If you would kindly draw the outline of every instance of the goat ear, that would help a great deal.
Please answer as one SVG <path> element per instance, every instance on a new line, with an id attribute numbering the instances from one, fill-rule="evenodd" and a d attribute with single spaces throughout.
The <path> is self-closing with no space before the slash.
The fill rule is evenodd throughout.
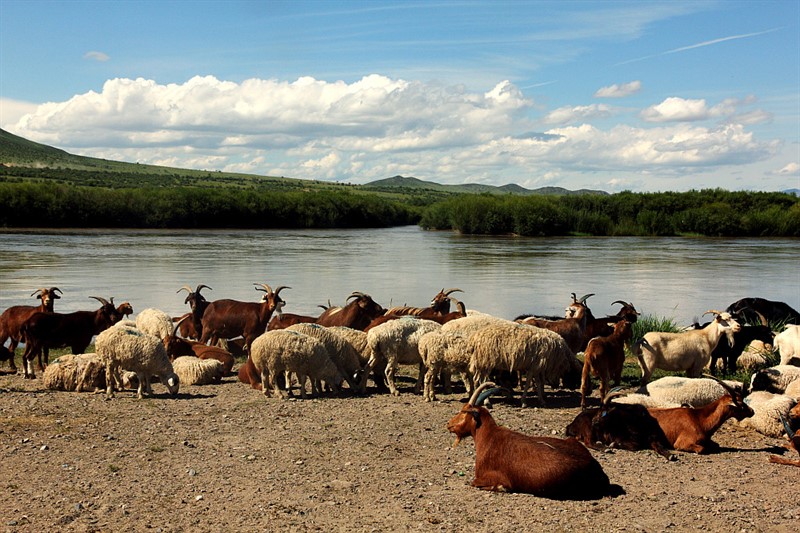
<path id="1" fill-rule="evenodd" d="M 480 427 L 481 425 L 480 413 L 478 409 L 470 409 L 468 412 L 471 414 L 474 420 L 476 429 Z"/>

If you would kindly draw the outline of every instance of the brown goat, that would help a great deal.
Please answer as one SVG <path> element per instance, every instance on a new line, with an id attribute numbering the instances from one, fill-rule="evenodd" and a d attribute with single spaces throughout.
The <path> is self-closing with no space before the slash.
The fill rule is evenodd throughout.
<path id="1" fill-rule="evenodd" d="M 613 301 L 611 305 L 619 303 L 622 307 L 617 314 L 599 318 L 594 317 L 590 309 L 587 306 L 587 319 L 584 331 L 584 339 L 579 351 L 585 351 L 589 341 L 595 337 L 602 336 L 607 336 L 611 334 L 613 330 L 613 326 L 609 325 L 624 319 L 632 323 L 636 323 L 640 314 L 633 305 L 621 300 Z"/>
<path id="2" fill-rule="evenodd" d="M 84 353 L 93 336 L 112 326 L 122 318 L 118 311 L 114 306 L 112 297 L 110 302 L 103 298 L 91 296 L 103 305 L 95 311 L 79 311 L 67 314 L 44 312 L 35 312 L 21 327 L 21 333 L 26 345 L 23 360 L 25 377 L 31 379 L 36 377 L 33 371 L 33 359 L 39 356 L 39 369 L 43 370 L 46 365 L 50 348 L 71 347 L 73 355 Z M 44 353 L 44 362 L 41 361 Z"/>
<path id="3" fill-rule="evenodd" d="M 560 335 L 566 342 L 572 352 L 577 353 L 582 344 L 584 337 L 584 333 L 587 317 L 585 299 L 592 295 L 587 295 L 578 300 L 573 292 L 573 301 L 567 309 L 567 312 L 572 316 L 559 320 L 548 320 L 532 317 L 517 320 L 518 322 L 550 330 Z"/>
<path id="4" fill-rule="evenodd" d="M 55 287 L 38 289 L 30 295 L 42 300 L 40 306 L 12 306 L 5 310 L 0 317 L 0 346 L 4 345 L 7 339 L 11 339 L 8 349 L 11 355 L 9 359 L 9 364 L 10 370 L 16 372 L 17 370 L 14 359 L 14 355 L 18 344 L 22 341 L 22 337 L 20 329 L 23 323 L 29 319 L 35 312 L 54 312 L 54 299 L 61 299 L 57 293 L 63 293 L 59 288 Z"/>
<path id="5" fill-rule="evenodd" d="M 279 329 L 284 329 L 299 323 L 315 323 L 318 317 L 286 313 L 282 313 L 273 317 L 270 321 L 267 328 L 268 331 Z"/>
<path id="6" fill-rule="evenodd" d="M 794 451 L 800 455 L 800 430 L 794 432 L 786 419 L 781 416 L 781 417 L 789 442 L 786 446 L 789 451 Z M 800 459 L 790 459 L 774 455 L 769 456 L 769 462 L 774 463 L 800 467 Z M 800 405 L 800 404 L 796 404 L 795 409 Z"/>
<path id="7" fill-rule="evenodd" d="M 291 287 L 280 286 L 273 292 L 270 286 L 266 284 L 256 284 L 256 290 L 261 290 L 266 293 L 261 302 L 246 302 L 228 299 L 216 300 L 210 303 L 203 314 L 202 321 L 202 335 L 200 342 L 204 344 L 210 342 L 213 346 L 219 339 L 229 339 L 241 336 L 245 338 L 245 346 L 248 351 L 251 343 L 257 337 L 265 332 L 273 311 L 279 311 L 285 303 L 278 295 L 283 289 Z"/>
<path id="8" fill-rule="evenodd" d="M 710 375 L 705 376 L 715 380 L 726 389 L 727 393 L 715 401 L 703 407 L 649 408 L 648 412 L 657 420 L 673 449 L 701 454 L 719 450 L 719 445 L 712 440 L 712 436 L 727 419 L 734 418 L 738 421 L 753 416 L 754 412 L 752 408 L 743 401 L 743 392 L 735 390 L 720 380 Z"/>
<path id="9" fill-rule="evenodd" d="M 193 339 L 200 339 L 202 335 L 202 317 L 209 303 L 201 293 L 202 288 L 214 289 L 206 285 L 200 283 L 193 292 L 188 285 L 182 287 L 177 291 L 178 293 L 184 290 L 188 293 L 184 301 L 190 305 L 191 312 L 189 314 L 193 320 L 182 323 L 180 330 L 183 337 Z M 173 320 L 177 321 L 187 315 L 185 315 Z"/>
<path id="10" fill-rule="evenodd" d="M 486 490 L 497 491 L 522 492 L 553 499 L 573 499 L 577 500 L 598 499 L 620 489 L 609 484 L 609 480 L 599 464 L 582 444 L 574 438 L 564 439 L 550 437 L 528 436 L 497 425 L 488 410 L 481 405 L 485 398 L 500 389 L 483 390 L 495 385 L 488 382 L 476 389 L 469 401 L 447 424 L 448 431 L 456 435 L 455 447 L 463 437 L 472 436 L 475 443 L 475 478 L 472 482 L 472 486 Z"/>
<path id="11" fill-rule="evenodd" d="M 363 331 L 370 323 L 373 319 L 384 314 L 387 311 L 378 304 L 367 294 L 359 292 L 354 292 L 346 299 L 351 301 L 343 307 L 331 307 L 325 310 L 317 319 L 316 323 L 322 326 L 342 326 Z"/>
<path id="12" fill-rule="evenodd" d="M 405 306 L 393 307 L 385 312 L 386 315 L 408 316 L 408 315 L 426 319 L 436 320 L 437 317 L 442 317 L 450 312 L 450 294 L 454 292 L 464 292 L 460 289 L 456 288 L 451 288 L 447 290 L 443 289 L 433 297 L 429 307 L 424 308 Z"/>
<path id="13" fill-rule="evenodd" d="M 167 336 L 163 340 L 168 356 L 171 361 L 180 356 L 195 356 L 201 359 L 214 359 L 220 361 L 223 365 L 223 376 L 233 376 L 232 369 L 235 361 L 233 355 L 222 347 L 205 345 L 198 341 L 194 341 L 182 338 L 176 334 L 185 321 L 190 322 L 190 317 L 186 316 L 176 324 L 171 335 Z"/>
<path id="14" fill-rule="evenodd" d="M 584 360 L 581 383 L 581 407 L 585 409 L 586 399 L 591 393 L 591 374 L 600 379 L 600 398 L 606 398 L 609 388 L 609 382 L 613 378 L 615 387 L 620 384 L 625 357 L 624 349 L 625 344 L 629 342 L 632 336 L 632 324 L 624 319 L 615 324 L 613 331 L 610 335 L 602 337 L 596 337 L 590 341 L 584 353 Z"/>

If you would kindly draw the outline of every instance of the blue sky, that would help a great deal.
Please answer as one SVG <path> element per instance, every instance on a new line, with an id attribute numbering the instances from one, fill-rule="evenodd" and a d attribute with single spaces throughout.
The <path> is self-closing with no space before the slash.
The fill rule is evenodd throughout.
<path id="1" fill-rule="evenodd" d="M 394 1 L 140 2 L 0 0 L 0 128 L 82 155 L 183 167 L 360 183 L 400 174 L 443 183 L 479 183 L 643 191 L 683 190 L 718 187 L 734 190 L 780 190 L 800 187 L 800 5 L 799 1 L 583 2 Z"/>

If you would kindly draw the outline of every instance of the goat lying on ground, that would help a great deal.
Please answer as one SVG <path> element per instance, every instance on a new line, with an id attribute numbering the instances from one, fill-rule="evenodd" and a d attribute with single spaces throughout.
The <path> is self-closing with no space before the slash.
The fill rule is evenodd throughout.
<path id="1" fill-rule="evenodd" d="M 743 393 L 732 388 L 722 381 L 716 380 L 726 389 L 727 394 L 715 401 L 703 407 L 651 408 L 647 410 L 657 420 L 673 449 L 683 451 L 688 451 L 701 454 L 719 450 L 719 445 L 712 440 L 712 436 L 727 419 L 734 418 L 739 421 L 754 415 L 753 409 L 744 402 Z M 711 376 L 705 376 L 715 379 Z"/>
<path id="2" fill-rule="evenodd" d="M 612 493 L 621 493 L 621 488 L 610 484 L 607 476 L 588 450 L 578 440 L 525 435 L 497 425 L 488 410 L 481 405 L 488 396 L 500 390 L 488 381 L 476 389 L 469 401 L 448 423 L 448 430 L 456 435 L 455 447 L 463 437 L 472 436 L 475 443 L 475 476 L 472 486 L 486 490 L 498 491 L 523 492 L 554 499 L 573 499 L 578 500 L 597 499 Z"/>
<path id="3" fill-rule="evenodd" d="M 786 419 L 782 417 L 782 421 L 784 425 L 789 441 L 787 448 L 800 454 L 800 430 L 793 432 L 792 429 Z M 800 467 L 800 459 L 796 459 L 794 460 L 774 455 L 769 456 L 769 462 L 774 463 Z"/>
<path id="4" fill-rule="evenodd" d="M 652 449 L 669 460 L 675 457 L 669 453 L 670 444 L 658 423 L 643 405 L 610 403 L 613 398 L 623 393 L 615 391 L 604 397 L 602 407 L 583 410 L 566 428 L 566 435 L 577 438 L 588 447 L 598 449 L 599 445 L 633 451 L 647 449 Z"/>

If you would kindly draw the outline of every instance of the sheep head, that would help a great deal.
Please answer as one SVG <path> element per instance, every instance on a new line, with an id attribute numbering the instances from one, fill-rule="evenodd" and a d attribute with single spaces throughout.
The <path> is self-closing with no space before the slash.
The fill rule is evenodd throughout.
<path id="1" fill-rule="evenodd" d="M 168 389 L 169 394 L 173 397 L 177 395 L 179 388 L 179 377 L 174 372 L 168 375 L 159 377 L 160 382 Z"/>
<path id="2" fill-rule="evenodd" d="M 481 416 L 487 416 L 491 418 L 489 411 L 482 405 L 486 398 L 501 389 L 491 382 L 485 382 L 476 389 L 467 404 L 462 407 L 461 411 L 454 416 L 447 424 L 448 431 L 455 434 L 456 438 L 453 444 L 453 447 L 457 446 L 463 437 L 472 435 L 474 437 L 475 432 L 481 426 Z"/>

